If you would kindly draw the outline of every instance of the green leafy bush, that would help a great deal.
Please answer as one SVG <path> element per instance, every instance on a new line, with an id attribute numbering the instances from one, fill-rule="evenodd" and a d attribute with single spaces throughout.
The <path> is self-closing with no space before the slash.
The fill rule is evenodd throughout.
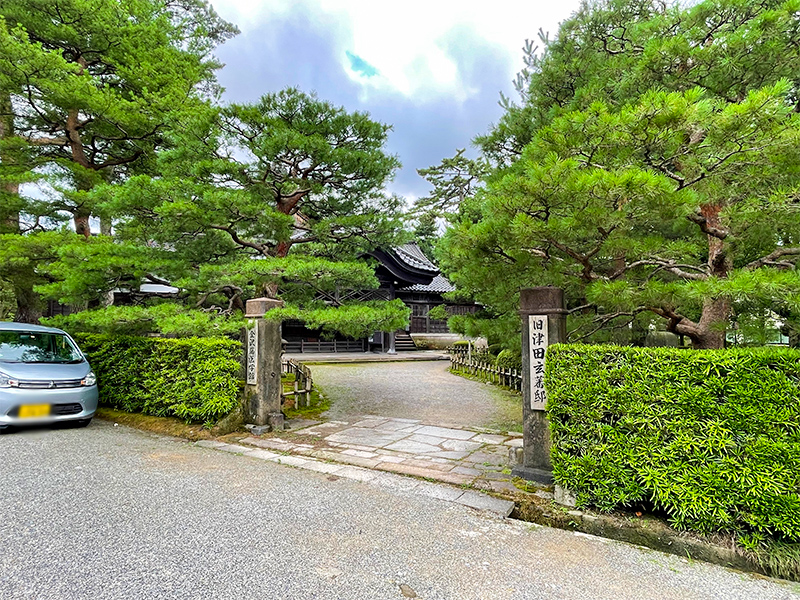
<path id="1" fill-rule="evenodd" d="M 190 421 L 212 423 L 227 415 L 236 407 L 239 400 L 239 383 L 241 343 L 223 338 L 196 338 L 174 339 L 94 335 L 77 335 L 77 340 L 86 354 L 98 378 L 101 403 L 118 409 L 158 416 L 174 416 Z"/>
<path id="2" fill-rule="evenodd" d="M 501 352 L 502 348 L 501 344 L 490 344 L 486 349 L 487 352 L 495 357 Z"/>
<path id="3" fill-rule="evenodd" d="M 553 345 L 547 352 L 546 381 L 552 437 L 552 458 L 555 481 L 575 492 L 579 505 L 593 505 L 603 510 L 649 501 L 666 512 L 673 527 L 706 533 L 716 531 L 767 534 L 789 541 L 800 541 L 800 352 L 786 349 L 749 349 L 693 351 L 670 348 L 628 348 L 608 346 Z"/>
<path id="4" fill-rule="evenodd" d="M 502 351 L 497 355 L 496 366 L 500 368 L 515 369 L 521 370 L 522 366 L 522 358 L 520 353 L 507 349 Z"/>

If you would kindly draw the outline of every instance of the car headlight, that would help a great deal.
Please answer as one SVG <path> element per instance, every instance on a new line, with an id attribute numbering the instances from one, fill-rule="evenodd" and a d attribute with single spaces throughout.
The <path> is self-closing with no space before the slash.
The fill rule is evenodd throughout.
<path id="1" fill-rule="evenodd" d="M 92 386 L 96 384 L 96 377 L 92 370 L 90 371 L 84 378 L 81 382 L 82 387 L 83 386 Z"/>
<path id="2" fill-rule="evenodd" d="M 0 388 L 4 388 L 17 387 L 19 386 L 19 381 L 10 377 L 10 376 L 0 371 Z"/>

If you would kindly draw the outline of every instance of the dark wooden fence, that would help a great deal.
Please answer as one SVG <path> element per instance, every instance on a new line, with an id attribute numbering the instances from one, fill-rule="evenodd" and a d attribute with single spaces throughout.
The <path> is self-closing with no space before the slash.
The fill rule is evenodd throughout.
<path id="1" fill-rule="evenodd" d="M 282 374 L 294 374 L 293 389 L 289 391 L 282 390 L 282 403 L 288 398 L 293 396 L 295 409 L 304 406 L 309 407 L 313 386 L 313 382 L 311 372 L 309 368 L 300 362 L 290 359 L 282 359 L 281 370 Z"/>
<path id="2" fill-rule="evenodd" d="M 521 392 L 522 388 L 522 374 L 520 369 L 500 367 L 496 365 L 496 357 L 489 353 L 463 347 L 452 347 L 447 350 L 450 355 L 451 370 L 463 372 L 477 378 Z"/>
<path id="3" fill-rule="evenodd" d="M 285 352 L 292 353 L 327 352 L 365 352 L 367 349 L 366 344 L 366 340 L 341 340 L 321 341 L 323 340 L 310 341 L 300 340 L 287 342 L 285 348 Z"/>

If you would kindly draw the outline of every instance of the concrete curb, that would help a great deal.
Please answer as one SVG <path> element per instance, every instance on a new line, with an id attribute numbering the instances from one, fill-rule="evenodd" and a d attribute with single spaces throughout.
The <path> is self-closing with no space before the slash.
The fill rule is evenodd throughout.
<path id="1" fill-rule="evenodd" d="M 444 484 L 435 483 L 386 472 L 372 470 L 352 465 L 324 462 L 312 458 L 280 454 L 261 449 L 211 440 L 202 440 L 194 443 L 194 446 L 236 454 L 256 459 L 317 472 L 391 489 L 406 491 L 433 499 L 451 502 L 475 509 L 492 513 L 504 518 L 509 517 L 515 508 L 515 502 L 500 499 L 472 490 L 465 490 Z"/>

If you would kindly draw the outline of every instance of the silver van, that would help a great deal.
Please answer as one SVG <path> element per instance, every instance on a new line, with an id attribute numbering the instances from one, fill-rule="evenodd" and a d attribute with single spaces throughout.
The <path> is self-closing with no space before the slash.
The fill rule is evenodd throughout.
<path id="1" fill-rule="evenodd" d="M 87 426 L 96 412 L 98 401 L 98 389 L 95 376 L 87 360 L 72 338 L 65 332 L 58 329 L 22 323 L 0 322 L 0 430 L 12 426 L 70 422 L 78 426 Z"/>

